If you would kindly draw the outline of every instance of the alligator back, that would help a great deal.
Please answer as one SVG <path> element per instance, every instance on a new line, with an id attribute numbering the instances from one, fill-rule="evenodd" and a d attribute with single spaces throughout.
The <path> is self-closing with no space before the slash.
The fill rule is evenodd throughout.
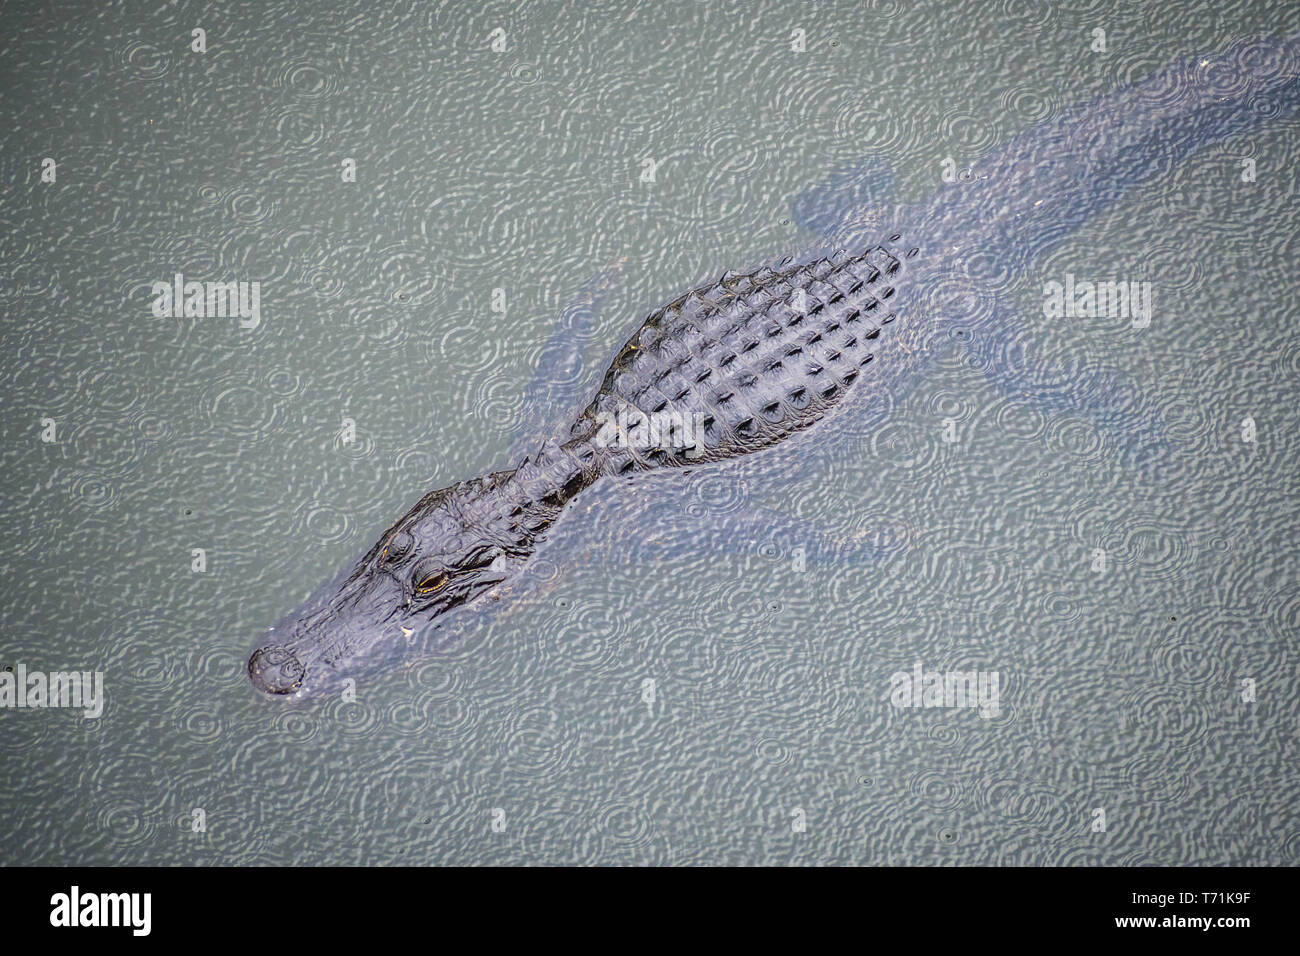
<path id="1" fill-rule="evenodd" d="M 904 275 L 904 262 L 914 254 L 895 251 L 899 236 L 855 256 L 844 253 L 774 270 L 767 268 L 748 274 L 725 273 L 715 284 L 692 290 L 650 315 L 614 358 L 597 395 L 574 423 L 570 445 L 592 443 L 599 446 L 605 474 L 614 474 L 728 459 L 766 447 L 816 423 L 839 403 L 872 363 L 878 337 L 896 318 L 889 303 Z"/>

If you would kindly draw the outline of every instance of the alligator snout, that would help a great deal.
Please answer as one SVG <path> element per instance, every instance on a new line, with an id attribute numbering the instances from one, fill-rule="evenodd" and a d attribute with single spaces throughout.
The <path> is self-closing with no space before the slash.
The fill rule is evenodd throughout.
<path id="1" fill-rule="evenodd" d="M 283 700 L 318 696 L 339 687 L 341 682 L 360 673 L 368 659 L 394 643 L 394 635 L 401 633 L 391 621 L 402 609 L 402 585 L 391 575 L 366 575 L 345 569 L 332 581 L 318 589 L 298 608 L 262 634 L 247 660 L 247 675 L 258 692 Z"/>
<path id="2" fill-rule="evenodd" d="M 303 665 L 291 649 L 282 645 L 273 645 L 257 649 L 249 659 L 248 670 L 251 681 L 261 691 L 270 695 L 283 695 L 295 693 L 302 687 L 305 670 Z"/>

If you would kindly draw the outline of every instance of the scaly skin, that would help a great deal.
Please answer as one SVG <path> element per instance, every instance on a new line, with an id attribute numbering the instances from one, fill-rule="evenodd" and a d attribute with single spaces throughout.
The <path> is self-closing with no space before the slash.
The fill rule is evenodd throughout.
<path id="1" fill-rule="evenodd" d="M 571 499 L 605 477 L 727 460 L 768 447 L 820 421 L 870 374 L 877 338 L 897 320 L 889 306 L 917 249 L 903 252 L 897 235 L 857 256 L 843 254 L 781 269 L 724 275 L 714 285 L 693 290 L 653 313 L 616 355 L 594 400 L 579 416 L 563 446 L 550 441 L 513 471 L 492 473 L 430 493 L 388 531 L 338 587 L 331 585 L 268 635 L 250 657 L 248 671 L 254 686 L 272 696 L 300 696 L 333 686 L 378 646 L 399 641 L 455 608 L 477 601 L 518 572 Z M 609 441 L 602 425 L 619 415 L 676 416 L 671 420 L 701 424 L 687 442 L 648 447 Z"/>

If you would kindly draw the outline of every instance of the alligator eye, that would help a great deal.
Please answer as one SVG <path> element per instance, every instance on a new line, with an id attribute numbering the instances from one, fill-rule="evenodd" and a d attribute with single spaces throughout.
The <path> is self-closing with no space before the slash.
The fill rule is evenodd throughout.
<path id="1" fill-rule="evenodd" d="M 413 545 L 413 538 L 408 532 L 399 532 L 390 541 L 386 550 L 386 559 L 391 562 L 398 562 L 408 555 Z"/>
<path id="2" fill-rule="evenodd" d="M 428 594 L 436 592 L 446 585 L 449 579 L 449 575 L 443 567 L 435 561 L 430 560 L 419 563 L 412 577 L 417 594 Z"/>
<path id="3" fill-rule="evenodd" d="M 441 589 L 448 581 L 448 575 L 444 572 L 440 572 L 427 577 L 422 581 L 417 584 L 417 591 L 422 594 L 426 594 L 435 592 Z"/>

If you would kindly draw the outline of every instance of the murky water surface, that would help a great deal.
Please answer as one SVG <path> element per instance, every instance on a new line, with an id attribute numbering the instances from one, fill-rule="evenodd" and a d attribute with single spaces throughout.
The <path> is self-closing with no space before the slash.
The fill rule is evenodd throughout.
<path id="1" fill-rule="evenodd" d="M 156 4 L 4 7 L 0 395 L 0 666 L 103 671 L 107 701 L 99 720 L 65 710 L 0 710 L 0 863 L 481 863 L 1298 864 L 1300 857 L 1296 666 L 1300 315 L 1295 180 L 1300 124 L 1286 111 L 1175 163 L 1084 221 L 997 289 L 1017 341 L 1086 382 L 1095 402 L 1045 402 L 961 336 L 961 314 L 905 316 L 933 351 L 924 373 L 878 388 L 861 416 L 749 461 L 584 493 L 536 561 L 536 586 L 440 654 L 359 686 L 356 700 L 283 707 L 255 696 L 242 669 L 256 635 L 371 542 L 427 490 L 509 464 L 578 409 L 631 325 L 696 281 L 813 247 L 826 210 L 919 200 L 979 170 L 979 156 L 1066 109 L 1243 36 L 1300 31 L 1300 6 L 1263 3 L 1159 4 L 678 2 L 649 4 L 262 4 L 256 13 Z M 257 320 L 155 317 L 152 283 L 186 279 L 261 283 Z M 894 674 L 921 670 L 998 673 L 1000 711 L 893 706 Z M 1150 319 L 1045 315 L 1044 288 L 1067 279 L 1151 283 Z M 1124 459 L 1130 417 L 1109 415 L 1117 393 L 1164 424 L 1164 468 L 1147 470 Z M 573 354 L 552 362 L 557 327 Z"/>

